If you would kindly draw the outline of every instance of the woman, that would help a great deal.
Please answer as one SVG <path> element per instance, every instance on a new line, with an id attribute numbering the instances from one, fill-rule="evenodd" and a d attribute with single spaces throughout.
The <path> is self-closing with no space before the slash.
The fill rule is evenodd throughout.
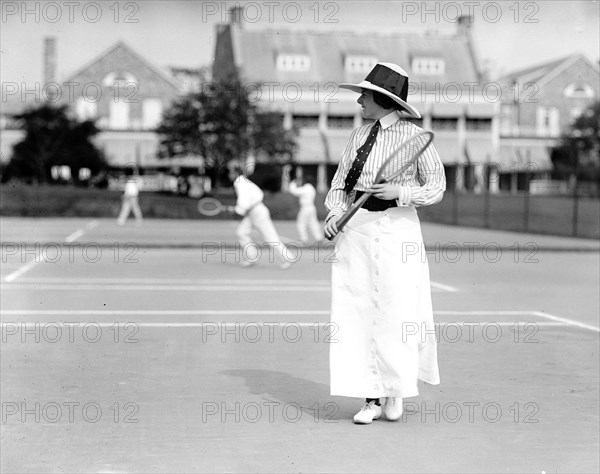
<path id="1" fill-rule="evenodd" d="M 332 321 L 338 330 L 330 351 L 331 395 L 365 398 L 365 404 L 353 419 L 356 424 L 368 424 L 384 415 L 390 422 L 400 419 L 402 412 L 402 399 L 418 395 L 417 381 L 421 380 L 431 384 L 439 384 L 439 377 L 428 267 L 418 217 L 414 207 L 435 204 L 441 200 L 446 187 L 443 166 L 433 144 L 404 175 L 388 183 L 373 185 L 374 176 L 389 152 L 422 129 L 405 119 L 404 114 L 420 119 L 419 111 L 407 103 L 408 81 L 407 73 L 396 64 L 378 63 L 362 83 L 339 85 L 361 94 L 357 102 L 362 105 L 362 118 L 376 120 L 375 124 L 366 124 L 354 130 L 345 148 L 325 203 L 329 213 L 325 222 L 325 235 L 332 238 L 337 232 L 336 222 L 358 197 L 366 191 L 375 193 L 351 220 L 340 235 L 335 263 L 332 269 Z M 423 251 L 414 254 L 415 245 Z"/>

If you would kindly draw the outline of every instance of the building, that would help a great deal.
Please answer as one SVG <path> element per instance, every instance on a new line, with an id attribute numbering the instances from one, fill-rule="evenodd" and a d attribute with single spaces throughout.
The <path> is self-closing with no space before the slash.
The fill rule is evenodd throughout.
<path id="1" fill-rule="evenodd" d="M 564 58 L 510 73 L 497 81 L 503 86 L 501 126 L 501 135 L 516 137 L 544 137 L 557 138 L 588 105 L 600 97 L 600 67 L 582 55 L 572 55 Z"/>
<path id="2" fill-rule="evenodd" d="M 253 96 L 263 109 L 280 113 L 285 127 L 299 126 L 299 149 L 294 159 L 317 178 L 322 190 L 331 178 L 351 131 L 363 122 L 356 94 L 337 87 L 340 82 L 360 82 L 377 62 L 394 62 L 403 66 L 410 75 L 409 103 L 417 107 L 423 117 L 421 125 L 436 132 L 435 142 L 445 166 L 449 189 L 480 189 L 485 186 L 485 166 L 495 160 L 499 146 L 499 98 L 492 100 L 479 68 L 470 33 L 471 17 L 461 17 L 455 34 L 358 34 L 354 32 L 326 32 L 273 29 L 261 30 L 244 26 L 241 6 L 230 14 L 231 22 L 217 25 L 213 77 L 217 80 L 237 73 L 243 83 L 252 89 Z"/>
<path id="3" fill-rule="evenodd" d="M 179 85 L 179 90 L 181 94 L 199 93 L 202 89 L 202 85 L 211 82 L 211 69 L 208 65 L 196 68 L 176 67 L 170 67 L 169 70 L 170 74 Z"/>
<path id="4" fill-rule="evenodd" d="M 519 170 L 518 175 L 508 172 L 501 176 L 501 188 L 527 189 L 527 181 L 517 179 L 528 171 L 535 171 L 538 176 L 549 177 L 552 167 L 550 157 L 552 148 L 556 146 L 559 138 L 590 103 L 597 101 L 600 96 L 600 68 L 582 55 L 577 54 L 510 73 L 498 80 L 503 92 L 501 110 L 499 159 L 501 167 L 507 171 L 512 167 Z"/>
<path id="5" fill-rule="evenodd" d="M 164 111 L 185 89 L 186 83 L 180 83 L 176 78 L 163 71 L 142 57 L 123 42 L 119 42 L 66 78 L 57 82 L 54 74 L 56 59 L 54 38 L 45 38 L 44 85 L 28 86 L 24 84 L 8 95 L 3 92 L 2 112 L 0 118 L 1 150 L 3 161 L 8 160 L 12 152 L 12 146 L 23 138 L 23 133 L 14 121 L 14 117 L 29 107 L 39 106 L 45 102 L 68 105 L 72 113 L 81 119 L 93 119 L 101 131 L 95 138 L 96 145 L 103 150 L 109 164 L 114 168 L 150 168 L 162 165 L 157 159 L 159 139 L 154 130 L 161 120 Z M 187 71 L 186 80 L 193 76 L 193 71 Z"/>
<path id="6" fill-rule="evenodd" d="M 158 148 L 158 137 L 153 130 L 160 124 L 163 112 L 179 94 L 179 84 L 171 77 L 145 60 L 122 42 L 118 42 L 114 46 L 69 77 L 65 82 L 74 84 L 73 89 L 74 102 L 69 103 L 80 119 L 94 119 L 102 131 L 97 138 L 97 145 L 103 150 L 110 166 L 128 166 L 147 167 L 155 161 Z"/>
<path id="7" fill-rule="evenodd" d="M 0 163 L 4 164 L 8 162 L 12 155 L 12 149 L 14 145 L 22 140 L 24 136 L 24 132 L 20 128 L 13 118 L 24 111 L 23 102 L 17 97 L 8 96 L 3 93 L 2 102 L 0 110 Z"/>

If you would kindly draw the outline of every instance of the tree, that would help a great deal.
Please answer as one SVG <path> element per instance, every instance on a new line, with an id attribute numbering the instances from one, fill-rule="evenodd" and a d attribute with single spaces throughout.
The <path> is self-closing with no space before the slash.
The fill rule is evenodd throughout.
<path id="1" fill-rule="evenodd" d="M 167 109 L 163 115 L 162 121 L 156 132 L 162 135 L 159 154 L 162 158 L 180 155 L 197 155 L 204 156 L 206 151 L 204 142 L 202 138 L 200 117 L 201 103 L 198 97 L 194 97 L 195 94 L 186 96 L 174 102 L 169 109 Z"/>
<path id="2" fill-rule="evenodd" d="M 297 147 L 295 139 L 297 133 L 295 130 L 289 131 L 283 129 L 282 118 L 281 114 L 274 112 L 263 112 L 254 116 L 251 124 L 253 147 L 254 151 L 259 154 L 263 154 L 274 160 L 281 161 L 289 161 Z"/>
<path id="3" fill-rule="evenodd" d="M 205 87 L 199 92 L 186 95 L 165 112 L 162 122 L 157 131 L 161 136 L 161 157 L 190 154 L 203 156 L 212 172 L 213 184 L 217 184 L 218 180 L 227 164 L 233 160 L 245 160 L 250 153 L 266 155 L 270 159 L 280 159 L 284 156 L 291 158 L 295 148 L 294 132 L 285 130 L 280 115 L 271 113 L 261 113 L 250 99 L 250 91 L 246 89 L 238 79 L 232 78 L 210 84 L 211 88 Z"/>
<path id="4" fill-rule="evenodd" d="M 53 166 L 69 166 L 73 176 L 78 177 L 80 168 L 89 168 L 93 177 L 106 168 L 106 162 L 103 155 L 90 140 L 99 132 L 93 121 L 86 121 L 80 122 L 68 116 L 67 111 L 67 106 L 56 107 L 49 104 L 45 104 L 37 108 L 29 110 L 15 117 L 20 122 L 25 133 L 24 139 L 13 146 L 13 154 L 6 171 L 6 178 L 14 178 L 31 180 L 40 183 L 45 183 L 51 181 L 51 170 Z"/>
<path id="5" fill-rule="evenodd" d="M 557 178 L 564 179 L 569 177 L 589 181 L 600 180 L 600 134 L 599 130 L 600 114 L 600 100 L 589 106 L 573 123 L 568 130 L 561 138 L 560 144 L 553 154 L 554 173 Z"/>

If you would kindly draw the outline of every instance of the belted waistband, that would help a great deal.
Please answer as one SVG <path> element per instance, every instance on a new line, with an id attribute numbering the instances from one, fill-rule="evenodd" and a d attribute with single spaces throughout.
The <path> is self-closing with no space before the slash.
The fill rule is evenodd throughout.
<path id="1" fill-rule="evenodd" d="M 384 200 L 377 198 L 374 196 L 370 196 L 361 207 L 372 212 L 383 211 L 389 208 L 397 207 L 397 203 L 396 200 Z M 355 202 L 365 193 L 360 191 L 356 191 Z"/>

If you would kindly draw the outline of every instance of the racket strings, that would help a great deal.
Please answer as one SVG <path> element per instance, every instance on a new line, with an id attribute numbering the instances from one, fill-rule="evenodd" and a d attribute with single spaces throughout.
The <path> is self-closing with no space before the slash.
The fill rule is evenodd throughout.
<path id="1" fill-rule="evenodd" d="M 382 167 L 376 180 L 383 179 L 394 184 L 404 184 L 410 182 L 414 177 L 417 171 L 417 164 L 419 156 L 426 150 L 431 141 L 429 135 L 425 134 L 421 134 L 413 137 L 402 145 L 389 159 Z"/>
<path id="2" fill-rule="evenodd" d="M 202 209 L 205 211 L 210 212 L 219 209 L 219 207 L 216 203 L 212 202 L 205 202 L 203 203 L 202 204 Z"/>
<path id="3" fill-rule="evenodd" d="M 416 168 L 416 163 L 414 163 L 406 169 L 402 175 L 396 176 L 399 170 L 408 164 L 415 153 L 415 146 L 407 146 L 409 147 L 404 147 L 397 153 L 393 155 L 390 159 L 383 167 L 381 173 L 381 177 L 387 181 L 395 183 L 402 181 L 408 181 L 413 175 L 413 168 Z"/>
<path id="4" fill-rule="evenodd" d="M 200 200 L 198 204 L 198 209 L 200 213 L 208 216 L 212 216 L 216 215 L 220 213 L 222 209 L 222 205 L 219 200 L 212 198 L 208 197 Z"/>

